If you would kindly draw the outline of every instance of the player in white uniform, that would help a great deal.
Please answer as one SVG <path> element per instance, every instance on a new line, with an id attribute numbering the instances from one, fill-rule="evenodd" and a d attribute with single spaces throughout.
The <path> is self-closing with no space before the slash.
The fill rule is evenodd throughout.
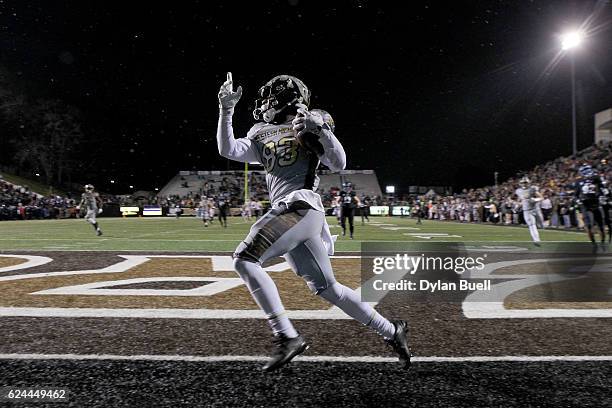
<path id="1" fill-rule="evenodd" d="M 249 204 L 251 215 L 254 216 L 256 220 L 259 218 L 261 210 L 261 205 L 259 201 L 258 200 L 257 202 L 255 198 L 252 198 Z"/>
<path id="2" fill-rule="evenodd" d="M 516 195 L 521 202 L 525 221 L 529 229 L 531 237 L 535 244 L 539 246 L 540 238 L 538 230 L 538 225 L 543 226 L 543 218 L 539 203 L 543 200 L 543 196 L 539 191 L 538 187 L 531 185 L 530 179 L 525 176 L 519 182 L 520 187 L 516 191 Z"/>
<path id="3" fill-rule="evenodd" d="M 251 208 L 248 202 L 246 202 L 242 205 L 241 210 L 241 214 L 243 221 L 248 222 L 251 220 Z"/>
<path id="4" fill-rule="evenodd" d="M 346 161 L 344 149 L 333 133 L 334 125 L 330 115 L 323 111 L 308 111 L 310 93 L 300 79 L 286 75 L 277 76 L 261 87 L 253 114 L 257 122 L 244 138 L 235 139 L 232 126 L 233 109 L 243 93 L 241 86 L 234 91 L 230 72 L 219 93 L 220 113 L 217 134 L 218 149 L 221 156 L 241 162 L 259 162 L 265 166 L 267 183 L 272 209 L 252 226 L 249 234 L 237 248 L 234 255 L 234 267 L 245 283 L 257 304 L 265 313 L 275 337 L 276 350 L 262 369 L 269 371 L 279 368 L 308 348 L 306 341 L 296 330 L 287 317 L 275 284 L 261 266 L 266 260 L 283 255 L 296 274 L 304 278 L 311 291 L 337 306 L 350 316 L 379 333 L 395 350 L 406 367 L 410 364 L 410 352 L 408 348 L 407 323 L 403 321 L 390 322 L 366 303 L 361 303 L 359 294 L 335 280 L 329 257 L 333 252 L 333 245 L 320 196 L 315 193 L 318 183 L 317 168 L 320 161 L 334 171 L 344 169 Z"/>
<path id="5" fill-rule="evenodd" d="M 98 193 L 94 191 L 94 186 L 88 183 L 85 187 L 85 191 L 82 195 L 82 197 L 79 205 L 76 208 L 79 212 L 81 209 L 86 210 L 85 220 L 93 226 L 95 231 L 98 236 L 102 236 L 102 232 L 97 222 L 96 218 L 98 214 L 102 213 L 101 200 Z"/>
<path id="6" fill-rule="evenodd" d="M 215 204 L 213 199 L 209 197 L 208 202 L 208 213 L 209 219 L 208 219 L 211 225 L 214 223 L 215 215 Z"/>

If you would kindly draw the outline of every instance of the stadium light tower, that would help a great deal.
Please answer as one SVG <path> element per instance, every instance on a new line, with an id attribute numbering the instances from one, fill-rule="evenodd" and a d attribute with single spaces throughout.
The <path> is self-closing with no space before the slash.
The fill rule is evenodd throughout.
<path id="1" fill-rule="evenodd" d="M 575 77 L 575 54 L 574 50 L 584 41 L 584 33 L 580 30 L 575 30 L 566 33 L 561 36 L 561 47 L 563 52 L 570 53 L 571 73 L 571 83 L 572 105 L 572 150 L 574 157 L 577 153 L 577 138 L 576 115 Z"/>

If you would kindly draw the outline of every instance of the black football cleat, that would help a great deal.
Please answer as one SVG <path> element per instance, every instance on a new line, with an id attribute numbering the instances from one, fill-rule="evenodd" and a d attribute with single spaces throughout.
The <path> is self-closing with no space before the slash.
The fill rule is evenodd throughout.
<path id="1" fill-rule="evenodd" d="M 97 236 L 102 236 L 103 234 L 101 230 L 97 230 L 96 233 Z"/>
<path id="2" fill-rule="evenodd" d="M 277 334 L 273 340 L 275 349 L 269 360 L 262 368 L 263 371 L 269 372 L 280 368 L 290 362 L 295 357 L 307 350 L 309 347 L 304 338 L 300 335 L 294 338 L 289 338 L 282 334 Z"/>
<path id="3" fill-rule="evenodd" d="M 400 361 L 405 369 L 409 368 L 411 364 L 411 357 L 413 356 L 409 348 L 408 337 L 408 322 L 401 320 L 396 321 L 392 321 L 396 329 L 395 335 L 392 339 L 386 340 L 387 344 L 391 346 L 398 355 Z"/>

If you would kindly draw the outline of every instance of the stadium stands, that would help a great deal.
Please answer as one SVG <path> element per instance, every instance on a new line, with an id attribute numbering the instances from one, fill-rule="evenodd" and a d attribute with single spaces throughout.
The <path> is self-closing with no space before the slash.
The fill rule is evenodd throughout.
<path id="1" fill-rule="evenodd" d="M 600 175 L 605 180 L 609 181 L 612 177 L 612 170 L 609 165 L 612 155 L 612 143 L 600 143 L 589 147 L 577 153 L 575 157 L 560 157 L 545 164 L 536 166 L 532 170 L 520 173 L 497 186 L 490 186 L 473 189 L 465 189 L 461 193 L 450 196 L 435 195 L 430 197 L 407 197 L 407 203 L 414 208 L 418 206 L 424 208 L 425 217 L 432 219 L 468 222 L 490 222 L 504 224 L 518 224 L 523 223 L 520 204 L 515 194 L 520 176 L 525 175 L 531 179 L 532 184 L 539 186 L 540 190 L 549 202 L 550 210 L 545 212 L 546 224 L 555 227 L 583 227 L 583 221 L 573 194 L 574 183 L 578 177 L 578 168 L 584 164 L 590 164 Z"/>
<path id="2" fill-rule="evenodd" d="M 57 196 L 44 196 L 31 191 L 27 186 L 16 185 L 4 180 L 0 175 L 0 220 L 15 220 L 57 218 L 65 218 L 74 216 L 75 201 L 67 197 Z"/>
<path id="3" fill-rule="evenodd" d="M 244 196 L 244 171 L 180 171 L 158 192 L 157 197 L 162 200 L 167 200 L 169 196 L 178 199 L 187 199 L 205 196 L 214 198 L 220 194 L 229 194 L 231 200 L 238 205 Z M 322 195 L 333 189 L 341 189 L 344 182 L 351 182 L 359 195 L 380 196 L 381 190 L 375 172 L 371 170 L 346 170 L 339 173 L 334 173 L 327 171 L 319 172 L 320 182 L 318 190 Z M 265 173 L 260 170 L 251 170 L 249 174 L 249 196 L 254 196 L 264 200 L 268 198 L 265 182 Z"/>
<path id="4" fill-rule="evenodd" d="M 343 170 L 339 174 L 343 183 L 348 182 L 352 183 L 354 190 L 361 196 L 368 196 L 373 197 L 378 196 L 382 196 L 381 188 L 375 173 L 373 170 Z"/>
<path id="5" fill-rule="evenodd" d="M 371 202 L 381 205 L 407 205 L 413 209 L 421 208 L 426 218 L 441 220 L 451 220 L 463 222 L 490 222 L 502 224 L 519 224 L 523 222 L 519 203 L 514 193 L 521 175 L 527 175 L 551 203 L 547 221 L 551 226 L 582 227 L 582 218 L 573 199 L 572 186 L 577 177 L 577 170 L 580 165 L 587 163 L 592 165 L 605 180 L 611 180 L 612 174 L 609 163 L 612 158 L 612 143 L 601 143 L 582 150 L 574 157 L 561 157 L 517 175 L 498 185 L 464 190 L 453 195 L 399 196 L 395 201 L 387 202 L 383 195 L 374 170 L 345 170 L 337 173 L 321 170 L 318 192 L 322 195 L 324 204 L 329 207 L 336 192 L 350 181 L 359 197 L 370 197 Z M 230 200 L 232 207 L 240 207 L 244 198 L 244 171 L 180 171 L 158 192 L 157 196 L 147 202 L 143 194 L 139 199 L 140 204 L 155 204 L 164 207 L 173 207 L 177 205 L 187 208 L 197 208 L 202 197 L 215 199 L 222 196 Z M 43 196 L 32 192 L 28 188 L 12 184 L 0 178 L 0 219 L 60 218 L 74 216 L 74 199 L 60 196 Z M 249 184 L 249 196 L 264 201 L 268 199 L 264 170 L 252 170 L 248 172 Z M 131 204 L 126 197 L 103 196 L 105 203 Z"/>
<path id="6" fill-rule="evenodd" d="M 168 182 L 159 192 L 156 196 L 163 198 L 171 196 L 186 197 L 206 196 L 213 197 L 223 193 L 227 193 L 233 198 L 242 198 L 244 195 L 244 171 L 181 171 Z M 261 191 L 261 185 L 265 184 L 264 179 L 264 173 L 261 171 L 249 171 L 249 185 L 250 193 L 262 195 L 267 193 Z"/>

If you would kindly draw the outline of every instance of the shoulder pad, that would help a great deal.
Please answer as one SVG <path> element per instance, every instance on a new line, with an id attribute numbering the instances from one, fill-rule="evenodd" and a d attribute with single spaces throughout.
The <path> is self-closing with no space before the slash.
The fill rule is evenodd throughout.
<path id="1" fill-rule="evenodd" d="M 327 111 L 320 109 L 313 109 L 309 112 L 319 114 L 322 118 L 325 124 L 327 124 L 330 130 L 333 132 L 335 131 L 335 123 L 332 117 Z"/>

